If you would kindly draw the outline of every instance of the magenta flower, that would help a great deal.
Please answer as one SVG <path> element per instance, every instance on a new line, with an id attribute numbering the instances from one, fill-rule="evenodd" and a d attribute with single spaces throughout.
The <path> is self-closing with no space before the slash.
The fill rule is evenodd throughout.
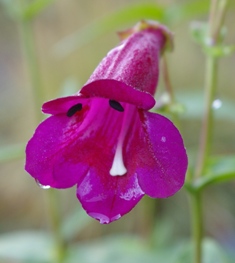
<path id="1" fill-rule="evenodd" d="M 180 133 L 168 119 L 158 114 L 147 111 L 155 105 L 154 95 L 158 79 L 160 54 L 171 41 L 171 35 L 167 28 L 155 22 L 146 22 L 142 21 L 133 28 L 121 34 L 122 42 L 107 55 L 101 62 L 82 89 L 75 95 L 56 99 L 43 104 L 42 111 L 52 115 L 40 124 L 28 144 L 26 150 L 26 164 L 25 168 L 40 184 L 50 186 L 54 188 L 66 188 L 77 185 L 77 197 L 88 214 L 102 223 L 109 223 L 119 218 L 130 211 L 140 200 L 145 194 L 153 198 L 166 198 L 176 193 L 183 186 L 187 165 L 187 156 Z"/>

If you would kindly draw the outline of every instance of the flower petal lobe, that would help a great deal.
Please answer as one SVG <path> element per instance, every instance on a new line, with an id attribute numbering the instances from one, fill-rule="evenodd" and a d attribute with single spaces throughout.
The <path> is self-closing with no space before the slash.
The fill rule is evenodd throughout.
<path id="1" fill-rule="evenodd" d="M 143 147 L 145 146 L 140 154 L 142 157 L 142 164 L 137 169 L 138 178 L 140 186 L 145 193 L 151 197 L 156 198 L 166 198 L 176 193 L 183 186 L 187 167 L 187 157 L 186 152 L 181 135 L 171 121 L 161 115 L 149 112 L 142 112 L 143 130 Z"/>

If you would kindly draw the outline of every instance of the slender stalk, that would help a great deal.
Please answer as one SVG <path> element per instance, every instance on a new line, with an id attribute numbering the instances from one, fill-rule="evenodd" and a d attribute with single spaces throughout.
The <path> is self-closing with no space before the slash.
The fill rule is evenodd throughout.
<path id="1" fill-rule="evenodd" d="M 165 85 L 165 87 L 170 97 L 170 101 L 172 104 L 175 100 L 173 91 L 170 79 L 168 67 L 166 55 L 164 54 L 163 53 L 162 62 L 163 60 L 162 68 L 163 78 Z"/>
<path id="2" fill-rule="evenodd" d="M 196 179 L 202 176 L 205 169 L 206 164 L 211 148 L 212 135 L 213 123 L 213 110 L 212 105 L 215 97 L 215 93 L 217 85 L 218 58 L 214 57 L 210 55 L 207 55 L 206 62 L 205 92 L 205 106 L 201 130 L 200 140 L 199 144 L 198 157 L 195 170 L 195 179 Z M 202 200 L 201 191 L 192 191 L 190 193 L 192 216 L 192 229 L 194 245 L 194 263 L 202 263 L 202 251 L 203 229 L 203 225 Z M 224 20 L 227 1 L 225 0 L 211 0 L 211 7 L 209 21 L 209 28 L 208 35 L 211 40 L 209 44 L 216 45 L 218 40 L 218 39 Z"/>
<path id="3" fill-rule="evenodd" d="M 40 73 L 35 42 L 32 25 L 32 21 L 22 18 L 18 20 L 21 34 L 22 44 L 24 50 L 25 58 L 27 65 L 29 75 L 31 82 L 34 103 L 35 107 L 36 119 L 38 122 L 42 120 L 42 115 L 40 111 L 42 103 L 44 99 L 44 95 L 42 90 L 41 79 Z M 56 263 L 60 263 L 64 262 L 65 252 L 65 243 L 61 234 L 60 209 L 58 202 L 58 194 L 53 188 L 47 191 L 48 208 L 49 206 L 48 212 L 50 217 L 51 225 L 55 242 L 55 253 L 56 251 L 55 260 Z M 22 0 L 18 3 L 20 3 L 22 11 L 25 6 L 26 2 Z"/>
<path id="4" fill-rule="evenodd" d="M 66 255 L 66 243 L 62 235 L 61 228 L 61 216 L 59 210 L 60 212 L 60 204 L 57 192 L 55 189 L 50 189 L 46 192 L 48 193 L 47 199 L 48 203 L 48 209 L 50 213 L 50 217 L 51 225 L 56 245 L 55 247 L 54 260 L 55 263 L 63 263 Z"/>
<path id="5" fill-rule="evenodd" d="M 19 20 L 19 24 L 24 53 L 31 84 L 32 88 L 33 97 L 35 108 L 36 121 L 41 121 L 42 117 L 41 111 L 40 111 L 44 96 L 42 89 L 40 73 L 39 72 L 39 68 L 37 55 L 33 32 L 32 27 L 31 21 L 29 21 L 23 19 Z"/>
<path id="6" fill-rule="evenodd" d="M 163 79 L 165 86 L 165 88 L 170 98 L 170 106 L 175 104 L 175 98 L 172 85 L 170 78 L 169 69 L 166 56 L 167 55 L 163 54 L 162 59 L 162 69 Z M 178 115 L 176 112 L 172 112 L 172 118 L 173 122 L 176 126 L 179 130 L 180 128 L 180 123 Z"/>
<path id="7" fill-rule="evenodd" d="M 205 91 L 205 109 L 203 117 L 201 132 L 199 147 L 198 155 L 198 159 L 196 167 L 196 171 L 195 175 L 197 178 L 203 175 L 203 173 L 207 159 L 208 156 L 210 152 L 212 136 L 213 118 L 213 110 L 212 106 L 214 99 L 216 87 L 217 79 L 217 59 L 214 57 L 209 56 L 207 57 L 206 66 Z"/>
<path id="8" fill-rule="evenodd" d="M 200 177 L 202 174 L 205 167 L 205 164 L 210 151 L 210 147 L 212 135 L 213 116 L 213 112 L 212 105 L 214 98 L 216 89 L 217 79 L 217 70 L 218 58 L 208 55 L 207 56 L 206 68 L 205 91 L 205 111 L 202 126 L 199 146 L 198 159 L 196 167 L 196 174 L 195 172 L 196 177 Z M 211 0 L 211 6 L 209 22 L 209 28 L 208 35 L 211 40 L 212 45 L 216 45 L 219 39 L 219 35 L 223 24 L 226 12 L 226 9 L 228 2 L 227 0 L 220 0 L 218 3 L 218 0 Z"/>
<path id="9" fill-rule="evenodd" d="M 191 206 L 192 234 L 194 242 L 193 244 L 194 246 L 193 252 L 194 250 L 193 257 L 193 263 L 201 263 L 202 261 L 202 248 L 203 228 L 202 209 L 201 193 L 199 192 L 190 195 Z"/>
<path id="10" fill-rule="evenodd" d="M 208 21 L 209 29 L 209 36 L 212 36 L 214 31 L 215 21 L 214 21 L 216 18 L 217 14 L 218 0 L 211 0 L 210 12 L 209 17 L 209 23 Z"/>
<path id="11" fill-rule="evenodd" d="M 220 31 L 223 25 L 227 9 L 228 1 L 229 0 L 220 0 L 218 8 L 219 10 L 217 15 L 218 17 L 215 24 L 214 29 L 214 31 L 212 33 L 212 38 L 214 39 L 215 43 L 218 41 L 219 37 Z"/>

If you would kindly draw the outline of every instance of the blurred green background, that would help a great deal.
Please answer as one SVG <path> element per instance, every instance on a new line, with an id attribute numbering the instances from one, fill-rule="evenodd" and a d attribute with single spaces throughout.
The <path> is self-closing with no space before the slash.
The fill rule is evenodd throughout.
<path id="1" fill-rule="evenodd" d="M 185 109 L 181 116 L 181 130 L 190 158 L 190 162 L 193 166 L 195 153 L 197 149 L 201 119 L 203 112 L 203 90 L 205 63 L 205 57 L 198 45 L 193 42 L 190 30 L 190 23 L 196 20 L 207 21 L 209 1 L 163 0 L 159 1 L 123 0 L 118 1 L 110 0 L 67 0 L 47 1 L 36 1 L 46 6 L 38 13 L 37 5 L 25 12 L 24 20 L 30 19 L 33 34 L 43 96 L 42 102 L 60 96 L 76 92 L 86 81 L 101 59 L 119 42 L 116 32 L 131 26 L 142 18 L 155 19 L 166 23 L 175 35 L 175 52 L 167 54 L 170 75 L 177 100 L 183 104 Z M 24 147 L 38 123 L 37 115 L 41 108 L 35 107 L 32 84 L 30 79 L 22 36 L 22 24 L 16 16 L 19 1 L 1 0 L 0 5 L 0 173 L 1 178 L 0 189 L 0 263 L 33 262 L 52 262 L 54 253 L 50 233 L 51 228 L 47 190 L 40 189 L 33 180 L 24 170 Z M 82 209 L 75 196 L 75 188 L 59 191 L 58 200 L 61 214 L 62 232 L 69 243 L 69 253 L 68 262 L 100 263 L 111 262 L 153 262 L 176 263 L 189 262 L 190 246 L 190 218 L 187 192 L 183 189 L 173 197 L 165 200 L 153 200 L 146 197 L 127 215 L 110 225 L 100 225 L 97 221 L 90 219 Z M 207 262 L 235 262 L 235 182 L 210 187 L 204 194 L 205 231 L 207 238 L 205 242 Z M 222 102 L 222 106 L 215 112 L 216 122 L 214 127 L 213 146 L 213 154 L 235 154 L 235 60 L 234 55 L 221 59 L 219 67 L 219 82 L 217 98 Z M 227 15 L 226 20 L 227 31 L 226 43 L 235 43 L 235 6 L 232 2 Z M 164 93 L 164 84 L 160 75 L 157 99 Z"/>

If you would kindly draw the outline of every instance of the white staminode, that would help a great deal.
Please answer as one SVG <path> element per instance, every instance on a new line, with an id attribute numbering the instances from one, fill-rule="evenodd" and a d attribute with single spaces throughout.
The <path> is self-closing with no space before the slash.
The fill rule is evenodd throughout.
<path id="1" fill-rule="evenodd" d="M 113 161 L 112 166 L 110 170 L 110 175 L 113 176 L 122 176 L 126 174 L 127 172 L 127 170 L 124 164 L 123 157 L 123 152 L 122 154 L 123 147 L 123 143 L 127 132 L 129 127 L 132 120 L 133 115 L 136 108 L 135 107 L 135 106 L 128 104 L 125 105 L 123 120 L 122 123 L 122 125 L 118 139 L 117 146 Z"/>
<path id="2" fill-rule="evenodd" d="M 120 176 L 124 175 L 127 171 L 126 167 L 125 166 L 123 161 L 122 148 L 122 144 L 119 144 L 117 147 L 113 161 L 112 166 L 110 170 L 110 175 L 113 176 Z"/>

